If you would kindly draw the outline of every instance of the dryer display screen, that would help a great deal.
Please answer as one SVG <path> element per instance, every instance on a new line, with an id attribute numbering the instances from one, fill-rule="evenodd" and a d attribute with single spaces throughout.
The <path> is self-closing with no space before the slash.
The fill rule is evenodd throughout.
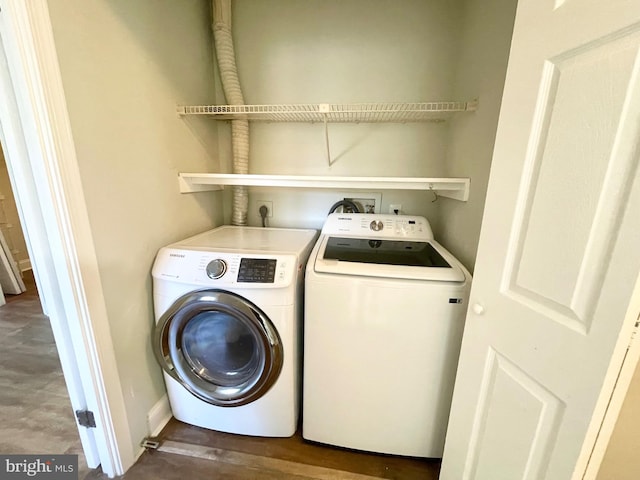
<path id="1" fill-rule="evenodd" d="M 352 238 L 330 237 L 327 242 L 323 259 L 353 262 L 411 266 L 452 268 L 430 243 L 422 242 Z"/>
<path id="2" fill-rule="evenodd" d="M 241 258 L 237 281 L 240 283 L 274 283 L 277 259 L 246 258 Z"/>

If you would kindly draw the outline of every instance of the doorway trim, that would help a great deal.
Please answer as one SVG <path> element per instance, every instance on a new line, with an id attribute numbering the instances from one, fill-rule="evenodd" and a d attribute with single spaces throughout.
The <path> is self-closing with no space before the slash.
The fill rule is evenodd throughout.
<path id="1" fill-rule="evenodd" d="M 620 333 L 617 346 L 614 352 L 585 440 L 582 450 L 577 462 L 573 479 L 578 480 L 596 480 L 600 467 L 603 461 L 635 372 L 640 360 L 640 339 L 638 335 L 640 320 L 640 274 L 632 294 L 623 327 Z"/>
<path id="2" fill-rule="evenodd" d="M 86 207 L 47 4 L 45 0 L 0 0 L 0 82 L 2 102 L 0 109 L 0 127 L 7 164 L 43 307 L 50 318 L 73 410 L 88 409 L 94 413 L 97 428 L 78 427 L 89 468 L 101 465 L 104 473 L 111 477 L 122 474 L 135 462 L 138 449 L 132 443 L 122 389 L 119 378 L 96 254 Z"/>

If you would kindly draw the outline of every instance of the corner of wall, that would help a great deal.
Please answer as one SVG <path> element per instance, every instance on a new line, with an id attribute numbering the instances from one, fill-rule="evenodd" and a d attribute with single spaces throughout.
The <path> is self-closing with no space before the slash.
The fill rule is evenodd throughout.
<path id="1" fill-rule="evenodd" d="M 149 411 L 147 415 L 148 431 L 150 437 L 155 437 L 159 435 L 162 430 L 170 420 L 172 417 L 172 413 L 167 395 L 165 394 L 159 399 Z"/>
<path id="2" fill-rule="evenodd" d="M 468 0 L 460 32 L 465 36 L 460 44 L 454 92 L 456 98 L 479 98 L 479 107 L 476 112 L 452 119 L 449 131 L 446 168 L 446 176 L 471 178 L 470 195 L 468 202 L 447 201 L 440 206 L 438 225 L 441 243 L 455 255 L 469 270 L 473 272 L 480 232 L 491 163 L 515 15 L 516 0 Z"/>

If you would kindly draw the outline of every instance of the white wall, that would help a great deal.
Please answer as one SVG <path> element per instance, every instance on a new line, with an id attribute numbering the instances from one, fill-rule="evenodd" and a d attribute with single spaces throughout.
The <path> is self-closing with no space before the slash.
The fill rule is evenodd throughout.
<path id="1" fill-rule="evenodd" d="M 203 102 L 215 95 L 208 2 L 201 0 L 48 0 L 81 175 L 99 266 L 114 347 L 134 446 L 147 434 L 147 411 L 165 394 L 162 378 L 152 353 L 150 339 L 153 323 L 150 269 L 157 250 L 163 245 L 222 223 L 222 207 L 220 194 L 180 195 L 176 177 L 179 171 L 207 171 L 216 169 L 217 138 L 210 124 L 180 120 L 175 113 L 175 104 Z"/>
<path id="2" fill-rule="evenodd" d="M 0 199 L 0 227 L 13 257 L 22 271 L 30 269 L 31 266 L 24 235 L 22 229 L 12 188 L 3 151 L 0 146 L 0 194 L 3 198 Z"/>
<path id="3" fill-rule="evenodd" d="M 349 0 L 337 1 L 315 0 L 233 0 L 233 18 L 239 76 L 247 103 L 312 103 L 405 102 L 450 100 L 460 31 L 461 1 L 385 0 Z M 329 166 L 326 156 L 323 124 L 261 124 L 251 123 L 251 173 L 377 176 L 441 176 L 445 171 L 448 125 L 428 123 L 412 124 L 346 125 L 330 124 L 330 134 L 333 165 Z M 341 195 L 337 192 L 272 189 L 254 193 L 253 197 L 274 201 L 271 226 L 299 226 L 320 228 L 329 208 Z M 382 192 L 382 211 L 387 212 L 389 203 L 401 203 L 405 213 L 426 215 L 432 222 L 438 212 L 429 193 Z M 222 125 L 221 146 L 226 158 L 226 126 Z M 252 224 L 260 222 L 254 208 L 249 217 Z"/>
<path id="4" fill-rule="evenodd" d="M 637 480 L 640 476 L 640 456 L 638 452 L 640 448 L 640 432 L 638 428 L 640 424 L 640 365 L 638 365 L 634 374 L 613 432 L 597 476 L 597 480 Z"/>
<path id="5" fill-rule="evenodd" d="M 478 111 L 470 115 L 460 115 L 452 119 L 448 145 L 448 154 L 445 167 L 446 176 L 471 178 L 470 199 L 465 203 L 444 199 L 440 201 L 440 224 L 437 229 L 440 234 L 440 241 L 472 271 L 474 266 L 485 199 L 497 124 L 515 15 L 516 0 L 467 0 L 465 15 L 457 30 L 461 36 L 461 49 L 459 53 L 454 91 L 456 96 L 464 98 L 477 96 L 480 102 Z"/>

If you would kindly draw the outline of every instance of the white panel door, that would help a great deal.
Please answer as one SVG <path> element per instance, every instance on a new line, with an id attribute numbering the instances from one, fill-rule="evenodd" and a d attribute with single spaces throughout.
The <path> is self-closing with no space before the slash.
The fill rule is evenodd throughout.
<path id="1" fill-rule="evenodd" d="M 638 163 L 640 155 L 640 0 L 520 0 L 518 7 L 477 261 L 440 478 L 444 480 L 476 479 L 499 480 L 570 479 L 597 401 L 640 267 L 640 184 Z"/>

